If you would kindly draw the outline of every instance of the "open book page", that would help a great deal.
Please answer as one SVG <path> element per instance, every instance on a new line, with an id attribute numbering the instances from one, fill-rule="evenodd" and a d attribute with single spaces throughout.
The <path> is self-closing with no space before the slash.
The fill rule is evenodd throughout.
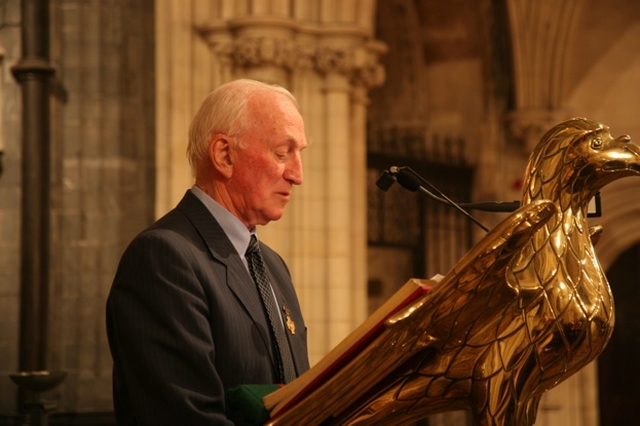
<path id="1" fill-rule="evenodd" d="M 295 380 L 282 388 L 264 397 L 263 401 L 265 408 L 269 411 L 272 418 L 285 409 L 292 406 L 342 368 L 353 356 L 361 351 L 383 331 L 385 322 L 390 317 L 409 305 L 428 292 L 443 276 L 437 275 L 429 280 L 417 279 L 410 279 L 379 308 L 314 366 Z"/>

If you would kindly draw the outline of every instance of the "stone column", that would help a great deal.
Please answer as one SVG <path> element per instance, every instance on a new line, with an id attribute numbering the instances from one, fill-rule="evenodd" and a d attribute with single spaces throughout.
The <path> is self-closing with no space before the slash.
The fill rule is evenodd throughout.
<path id="1" fill-rule="evenodd" d="M 329 195 L 325 200 L 327 250 L 326 254 L 327 268 L 328 315 L 331 326 L 328 341 L 329 347 L 335 346 L 353 327 L 353 295 L 350 288 L 357 284 L 351 282 L 351 268 L 357 268 L 350 258 L 357 243 L 351 237 L 351 218 L 358 215 L 353 206 L 351 175 L 358 172 L 350 168 L 351 163 L 350 116 L 350 85 L 346 76 L 338 74 L 334 69 L 325 77 L 325 114 L 326 136 L 328 144 L 326 167 L 323 179 L 326 183 Z"/>

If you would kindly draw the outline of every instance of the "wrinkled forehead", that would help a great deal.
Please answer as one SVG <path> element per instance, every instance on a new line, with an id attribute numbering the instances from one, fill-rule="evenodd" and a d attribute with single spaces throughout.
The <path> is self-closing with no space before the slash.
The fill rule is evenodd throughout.
<path id="1" fill-rule="evenodd" d="M 300 115 L 298 109 L 294 102 L 287 97 L 281 94 L 273 92 L 269 92 L 262 95 L 257 94 L 247 100 L 247 105 L 246 110 L 248 117 L 249 123 L 254 122 L 262 125 L 266 125 L 271 122 L 279 122 L 299 119 Z"/>

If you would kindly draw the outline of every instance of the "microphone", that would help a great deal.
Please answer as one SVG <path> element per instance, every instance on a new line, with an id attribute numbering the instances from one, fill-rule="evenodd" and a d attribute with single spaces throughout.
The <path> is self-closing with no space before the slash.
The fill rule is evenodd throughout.
<path id="1" fill-rule="evenodd" d="M 398 168 L 397 175 L 397 179 L 398 183 L 406 189 L 410 191 L 415 192 L 420 189 L 421 184 L 419 178 L 415 176 L 415 174 L 410 172 L 411 169 L 406 168 Z"/>
<path id="2" fill-rule="evenodd" d="M 385 169 L 376 182 L 376 186 L 380 189 L 386 192 L 394 184 L 396 180 L 395 173 Z M 391 169 L 395 169 L 394 165 Z"/>

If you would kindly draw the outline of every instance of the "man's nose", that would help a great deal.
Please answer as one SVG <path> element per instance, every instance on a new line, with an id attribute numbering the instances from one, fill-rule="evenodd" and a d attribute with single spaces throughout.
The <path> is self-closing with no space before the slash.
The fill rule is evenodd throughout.
<path id="1" fill-rule="evenodd" d="M 301 157 L 298 155 L 294 155 L 291 159 L 285 170 L 284 178 L 290 182 L 295 185 L 302 185 L 304 175 Z"/>

